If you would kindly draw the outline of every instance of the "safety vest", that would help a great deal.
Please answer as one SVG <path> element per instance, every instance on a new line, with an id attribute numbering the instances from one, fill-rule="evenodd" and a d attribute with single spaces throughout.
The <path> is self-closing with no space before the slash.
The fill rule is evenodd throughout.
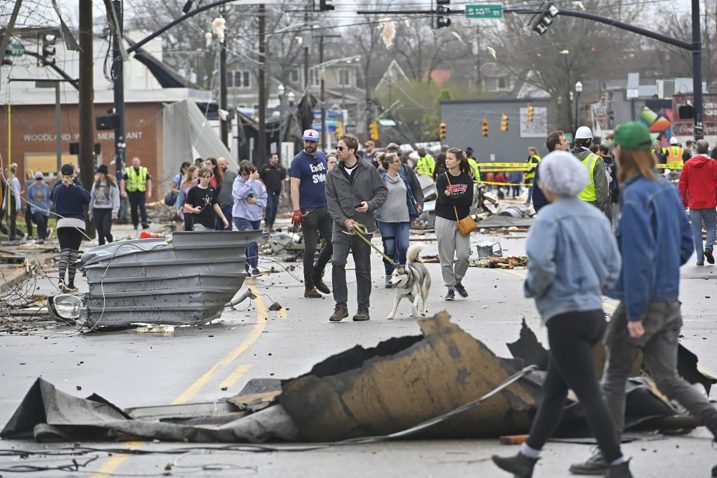
<path id="1" fill-rule="evenodd" d="M 435 170 L 435 160 L 429 153 L 424 156 L 419 158 L 416 168 L 416 174 L 422 174 L 432 176 Z"/>
<path id="2" fill-rule="evenodd" d="M 134 167 L 132 166 L 125 170 L 128 178 L 126 186 L 126 190 L 130 192 L 136 192 L 134 191 L 145 192 L 146 188 L 148 172 L 147 168 L 140 166 L 139 171 L 140 172 L 136 172 Z"/>
<path id="3" fill-rule="evenodd" d="M 588 169 L 588 183 L 581 193 L 577 197 L 586 202 L 597 202 L 597 195 L 594 180 L 594 170 L 599 156 L 591 152 L 582 160 L 583 165 Z"/>
<path id="4" fill-rule="evenodd" d="M 664 148 L 663 151 L 666 155 L 666 161 L 668 169 L 682 169 L 684 165 L 683 156 L 684 151 L 682 147 L 678 146 L 669 146 L 671 147 Z"/>
<path id="5" fill-rule="evenodd" d="M 524 178 L 526 180 L 531 180 L 535 177 L 537 166 L 542 159 L 539 155 L 535 154 L 529 157 L 527 162 L 529 163 L 530 169 L 525 173 Z"/>
<path id="6" fill-rule="evenodd" d="M 479 164 L 475 158 L 469 157 L 468 162 L 473 174 L 473 178 L 474 182 L 480 181 L 480 173 Z"/>

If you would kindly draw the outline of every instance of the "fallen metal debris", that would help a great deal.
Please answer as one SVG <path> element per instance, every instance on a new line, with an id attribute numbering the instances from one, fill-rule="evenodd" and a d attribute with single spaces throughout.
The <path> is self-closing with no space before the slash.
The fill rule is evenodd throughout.
<path id="1" fill-rule="evenodd" d="M 249 241 L 254 241 L 261 235 L 261 231 L 203 231 L 199 232 L 174 232 L 172 244 L 155 238 L 112 243 L 88 250 L 82 257 L 82 267 L 86 274 L 89 286 L 79 323 L 86 329 L 127 327 L 138 322 L 157 324 L 203 324 L 219 316 L 220 312 L 242 286 L 245 278 L 245 251 Z"/>

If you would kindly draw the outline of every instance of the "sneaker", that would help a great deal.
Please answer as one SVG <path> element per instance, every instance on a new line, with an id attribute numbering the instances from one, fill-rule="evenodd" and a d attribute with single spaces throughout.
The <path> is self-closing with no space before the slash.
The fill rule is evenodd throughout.
<path id="1" fill-rule="evenodd" d="M 364 308 L 359 308 L 357 312 L 353 317 L 352 321 L 368 321 L 370 318 L 368 309 Z"/>
<path id="2" fill-rule="evenodd" d="M 325 294 L 329 294 L 332 292 L 331 291 L 328 287 L 323 281 L 323 280 L 320 276 L 318 277 L 314 277 L 314 280 L 313 280 L 315 288 L 319 291 Z"/>
<path id="3" fill-rule="evenodd" d="M 454 287 L 455 291 L 457 291 L 460 296 L 464 298 L 468 298 L 468 293 L 464 287 L 459 281 Z"/>
<path id="4" fill-rule="evenodd" d="M 386 275 L 385 278 L 385 288 L 388 289 L 392 288 L 391 280 L 392 276 L 390 275 Z"/>
<path id="5" fill-rule="evenodd" d="M 141 224 L 142 228 L 143 229 L 148 229 L 150 227 L 149 223 L 144 222 Z"/>
<path id="6" fill-rule="evenodd" d="M 261 274 L 260 270 L 257 268 L 253 268 L 251 271 L 251 275 L 254 277 L 260 276 Z"/>
<path id="7" fill-rule="evenodd" d="M 634 478 L 629 468 L 629 460 L 619 464 L 612 464 L 608 467 L 607 472 L 605 476 L 608 478 Z"/>
<path id="8" fill-rule="evenodd" d="M 342 320 L 344 318 L 348 317 L 348 311 L 346 308 L 342 307 L 336 307 L 333 313 L 328 319 L 332 322 L 338 322 Z"/>
<path id="9" fill-rule="evenodd" d="M 608 469 L 608 465 L 601 453 L 597 448 L 590 457 L 583 463 L 572 464 L 569 468 L 570 473 L 578 475 L 604 475 Z"/>
<path id="10" fill-rule="evenodd" d="M 454 301 L 455 299 L 455 293 L 453 288 L 449 288 L 447 293 L 445 297 L 444 298 L 445 301 Z"/>
<path id="11" fill-rule="evenodd" d="M 509 457 L 502 457 L 495 455 L 492 456 L 492 460 L 494 464 L 503 470 L 513 474 L 515 477 L 524 478 L 530 478 L 532 475 L 534 467 L 538 460 L 537 458 L 530 458 L 518 452 L 515 456 Z"/>
<path id="12" fill-rule="evenodd" d="M 715 261 L 712 248 L 705 248 L 704 253 L 706 259 L 709 264 L 713 264 L 716 262 Z"/>
<path id="13" fill-rule="evenodd" d="M 304 297 L 307 298 L 321 298 L 323 297 L 314 287 L 310 287 L 305 289 Z"/>

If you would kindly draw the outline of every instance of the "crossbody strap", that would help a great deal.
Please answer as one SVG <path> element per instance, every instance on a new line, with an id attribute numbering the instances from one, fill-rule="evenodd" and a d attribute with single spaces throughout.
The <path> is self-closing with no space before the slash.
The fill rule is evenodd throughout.
<path id="1" fill-rule="evenodd" d="M 457 213 L 457 209 L 455 205 L 452 207 L 454 208 L 454 212 L 456 217 L 456 221 L 460 221 L 459 220 Z M 449 185 L 451 185 L 450 179 L 447 171 L 445 174 Z"/>

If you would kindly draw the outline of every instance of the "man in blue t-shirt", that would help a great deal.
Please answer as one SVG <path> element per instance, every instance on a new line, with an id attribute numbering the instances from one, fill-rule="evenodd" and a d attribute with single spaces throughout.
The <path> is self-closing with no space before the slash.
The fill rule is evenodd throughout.
<path id="1" fill-rule="evenodd" d="M 331 243 L 332 231 L 332 221 L 327 209 L 325 189 L 326 175 L 328 171 L 326 158 L 323 152 L 318 151 L 319 134 L 316 130 L 308 129 L 303 132 L 304 150 L 300 152 L 292 159 L 290 167 L 290 176 L 291 198 L 293 209 L 292 224 L 297 226 L 301 223 L 304 243 L 304 254 L 303 259 L 305 290 L 304 298 L 321 298 L 319 291 L 325 294 L 332 293 L 322 280 L 326 265 L 330 260 L 333 251 Z M 325 243 L 316 262 L 314 260 L 317 243 L 317 232 L 324 239 Z"/>

